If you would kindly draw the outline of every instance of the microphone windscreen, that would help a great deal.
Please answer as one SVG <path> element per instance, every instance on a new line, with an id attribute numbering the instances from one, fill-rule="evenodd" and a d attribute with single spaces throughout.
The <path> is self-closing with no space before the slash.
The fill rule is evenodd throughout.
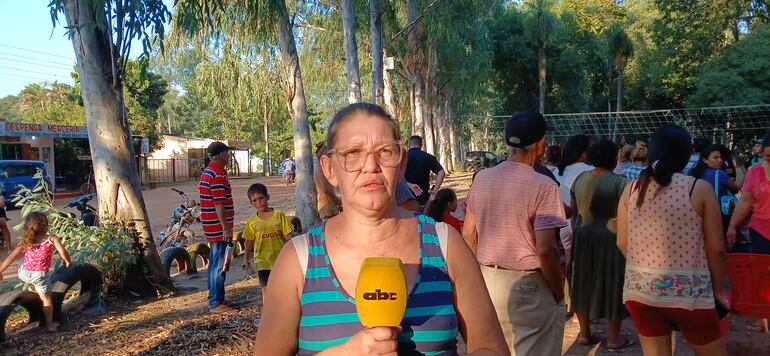
<path id="1" fill-rule="evenodd" d="M 373 257 L 364 259 L 360 270 L 356 288 L 356 308 L 361 324 L 367 327 L 374 327 L 381 326 L 394 327 L 399 326 L 406 310 L 407 298 L 407 290 L 405 276 L 402 263 L 399 258 L 379 257 Z"/>

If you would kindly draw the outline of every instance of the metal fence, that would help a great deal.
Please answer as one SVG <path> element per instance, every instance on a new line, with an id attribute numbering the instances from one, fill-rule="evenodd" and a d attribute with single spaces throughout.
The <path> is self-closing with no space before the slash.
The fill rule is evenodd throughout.
<path id="1" fill-rule="evenodd" d="M 142 177 L 143 183 L 157 183 L 184 182 L 196 179 L 198 178 L 203 167 L 203 163 L 196 159 L 175 159 L 144 159 L 141 164 L 142 172 Z"/>

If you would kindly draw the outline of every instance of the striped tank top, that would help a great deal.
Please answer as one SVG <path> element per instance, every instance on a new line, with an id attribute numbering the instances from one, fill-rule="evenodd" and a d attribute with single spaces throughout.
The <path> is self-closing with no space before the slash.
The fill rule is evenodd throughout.
<path id="1" fill-rule="evenodd" d="M 406 311 L 401 324 L 403 330 L 398 337 L 398 355 L 456 355 L 458 324 L 453 302 L 453 289 L 437 235 L 434 219 L 423 215 L 417 215 L 418 223 L 418 231 L 421 238 L 420 249 L 420 265 L 415 284 L 408 297 Z M 308 245 L 308 261 L 301 301 L 301 315 L 298 336 L 298 355 L 313 355 L 325 349 L 344 343 L 364 327 L 360 322 L 356 310 L 355 299 L 351 297 L 342 289 L 330 265 L 330 261 L 326 251 L 323 225 L 317 225 L 309 230 L 307 237 Z"/>

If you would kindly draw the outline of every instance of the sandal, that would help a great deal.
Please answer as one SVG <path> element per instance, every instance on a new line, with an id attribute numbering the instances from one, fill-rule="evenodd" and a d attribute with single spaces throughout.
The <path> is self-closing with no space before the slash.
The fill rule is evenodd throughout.
<path id="1" fill-rule="evenodd" d="M 626 337 L 624 337 L 624 341 L 622 344 L 616 345 L 610 345 L 609 342 L 606 346 L 607 351 L 612 352 L 622 351 L 624 349 L 634 344 L 633 340 L 630 339 Z"/>
<path id="2" fill-rule="evenodd" d="M 588 338 L 582 338 L 578 336 L 577 341 L 580 345 L 589 346 L 594 345 L 600 342 L 601 341 L 592 335 Z"/>

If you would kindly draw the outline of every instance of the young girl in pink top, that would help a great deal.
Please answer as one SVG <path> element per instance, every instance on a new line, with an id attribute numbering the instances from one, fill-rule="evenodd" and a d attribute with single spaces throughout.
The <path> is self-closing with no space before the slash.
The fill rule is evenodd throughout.
<path id="1" fill-rule="evenodd" d="M 32 284 L 42 300 L 45 319 L 49 331 L 56 331 L 58 324 L 53 324 L 53 313 L 51 295 L 51 283 L 49 271 L 51 266 L 54 248 L 57 250 L 64 262 L 64 266 L 68 267 L 71 263 L 70 257 L 57 236 L 48 236 L 48 221 L 46 215 L 40 212 L 32 212 L 26 217 L 24 225 L 24 234 L 21 242 L 3 262 L 0 266 L 0 280 L 2 280 L 2 273 L 23 253 L 23 261 L 18 271 L 18 278 L 27 284 Z"/>

